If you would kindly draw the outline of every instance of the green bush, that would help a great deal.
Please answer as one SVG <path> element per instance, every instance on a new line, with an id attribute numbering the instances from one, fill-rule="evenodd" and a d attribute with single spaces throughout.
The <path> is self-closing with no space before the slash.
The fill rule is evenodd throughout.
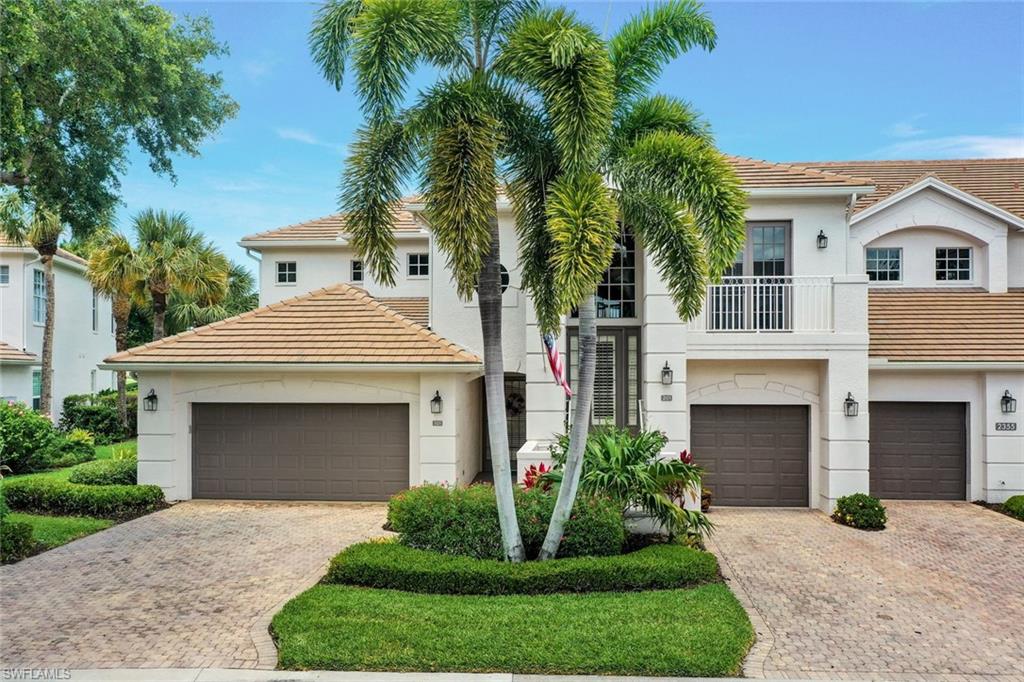
<path id="1" fill-rule="evenodd" d="M 133 391 L 127 394 L 127 407 L 128 429 L 122 426 L 118 417 L 116 391 L 104 391 L 94 395 L 88 394 L 68 395 L 63 402 L 63 409 L 60 425 L 61 430 L 68 431 L 77 428 L 86 430 L 93 434 L 97 444 L 106 445 L 135 437 L 137 430 L 137 393 Z"/>
<path id="2" fill-rule="evenodd" d="M 60 443 L 59 435 L 48 418 L 19 403 L 0 402 L 0 464 L 9 467 L 11 473 L 16 474 L 28 473 L 49 468 L 54 458 L 55 451 Z"/>
<path id="3" fill-rule="evenodd" d="M 53 457 L 49 465 L 54 468 L 72 466 L 93 460 L 95 456 L 95 443 L 91 434 L 87 430 L 75 428 L 65 435 L 59 436 L 53 451 Z"/>
<path id="4" fill-rule="evenodd" d="M 400 541 L 409 547 L 485 559 L 500 559 L 504 558 L 494 488 L 489 485 L 475 485 L 450 489 L 439 485 L 425 485 L 394 495 L 389 502 L 388 518 L 391 528 L 400 534 Z M 559 557 L 620 554 L 625 538 L 625 529 L 621 514 L 616 505 L 607 499 L 580 495 L 576 502 L 559 550 Z M 515 494 L 518 520 L 528 556 L 535 556 L 539 550 L 555 503 L 555 494 L 535 488 L 528 491 L 516 489 Z"/>
<path id="5" fill-rule="evenodd" d="M 833 520 L 838 523 L 856 528 L 868 530 L 879 530 L 884 529 L 887 521 L 886 509 L 877 498 L 863 493 L 858 493 L 839 498 L 835 509 L 832 515 Z"/>
<path id="6" fill-rule="evenodd" d="M 0 561 L 5 562 L 17 561 L 33 553 L 35 549 L 35 542 L 33 538 L 33 530 L 31 524 L 20 522 L 0 521 Z"/>
<path id="7" fill-rule="evenodd" d="M 2 485 L 0 485 L 0 522 L 2 522 L 10 512 L 10 509 L 6 502 L 6 499 L 4 494 Z"/>
<path id="8" fill-rule="evenodd" d="M 5 497 L 11 509 L 31 513 L 94 517 L 112 519 L 133 518 L 163 506 L 164 499 L 162 488 L 154 485 L 82 485 L 55 479 L 28 478 L 5 481 L 3 485 Z"/>
<path id="9" fill-rule="evenodd" d="M 424 593 L 489 595 L 540 594 L 564 592 L 628 591 L 678 588 L 717 580 L 718 562 L 713 555 L 676 544 L 653 545 L 633 553 L 609 557 L 584 557 L 517 563 L 448 555 L 410 548 L 395 542 L 378 542 L 355 544 L 336 556 L 332 561 L 323 582 Z"/>
<path id="10" fill-rule="evenodd" d="M 137 461 L 133 459 L 110 459 L 88 462 L 77 467 L 72 471 L 68 479 L 70 483 L 86 485 L 135 485 L 137 481 Z"/>
<path id="11" fill-rule="evenodd" d="M 1024 520 L 1024 495 L 1016 495 L 1011 497 L 1003 503 L 1003 509 L 1006 513 L 1019 519 Z"/>

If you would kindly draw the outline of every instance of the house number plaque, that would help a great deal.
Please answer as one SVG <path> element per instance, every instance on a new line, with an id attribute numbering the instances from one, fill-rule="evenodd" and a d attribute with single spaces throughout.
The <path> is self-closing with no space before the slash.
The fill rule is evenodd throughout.
<path id="1" fill-rule="evenodd" d="M 995 422 L 995 431 L 1017 431 L 1017 423 L 1013 422 Z"/>

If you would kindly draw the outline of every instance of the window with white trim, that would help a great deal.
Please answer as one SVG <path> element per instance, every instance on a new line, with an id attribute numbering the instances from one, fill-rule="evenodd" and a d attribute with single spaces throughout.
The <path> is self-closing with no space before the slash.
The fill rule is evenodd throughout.
<path id="1" fill-rule="evenodd" d="M 276 262 L 276 280 L 278 284 L 293 284 L 297 282 L 297 262 Z"/>
<path id="2" fill-rule="evenodd" d="M 90 371 L 90 393 L 95 394 L 97 391 L 97 370 L 94 369 Z"/>
<path id="3" fill-rule="evenodd" d="M 866 273 L 869 277 L 869 281 L 890 282 L 902 280 L 902 248 L 866 248 Z"/>
<path id="4" fill-rule="evenodd" d="M 351 263 L 351 281 L 354 283 L 363 283 L 363 262 L 360 260 L 353 260 Z"/>
<path id="5" fill-rule="evenodd" d="M 429 254 L 425 253 L 412 253 L 408 255 L 408 267 L 407 272 L 409 277 L 425 277 L 429 275 Z"/>
<path id="6" fill-rule="evenodd" d="M 41 325 L 45 323 L 46 311 L 46 300 L 47 296 L 45 275 L 43 271 L 38 269 L 33 269 L 33 323 Z"/>
<path id="7" fill-rule="evenodd" d="M 92 315 L 91 319 L 93 332 L 97 332 L 99 327 L 99 295 L 97 290 L 93 287 L 92 292 Z"/>
<path id="8" fill-rule="evenodd" d="M 972 277 L 972 257 L 973 249 L 969 247 L 937 247 L 935 251 L 935 281 L 970 281 Z"/>
<path id="9" fill-rule="evenodd" d="M 10 270 L 9 265 L 0 265 L 0 285 L 5 285 L 9 284 L 10 278 Z"/>
<path id="10" fill-rule="evenodd" d="M 41 370 L 32 370 L 32 409 L 36 411 L 40 410 L 41 404 L 41 388 L 42 374 Z"/>

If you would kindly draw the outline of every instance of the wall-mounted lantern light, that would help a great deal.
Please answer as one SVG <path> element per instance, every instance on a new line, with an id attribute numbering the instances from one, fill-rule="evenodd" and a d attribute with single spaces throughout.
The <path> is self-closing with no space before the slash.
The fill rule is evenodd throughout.
<path id="1" fill-rule="evenodd" d="M 823 249 L 827 248 L 828 243 L 828 239 L 827 235 L 822 231 L 824 230 L 819 230 L 819 234 L 817 236 L 816 241 L 818 249 Z"/>
<path id="2" fill-rule="evenodd" d="M 673 382 L 673 371 L 670 367 L 667 361 L 661 371 L 661 383 L 666 386 L 670 386 Z"/>
<path id="3" fill-rule="evenodd" d="M 853 397 L 849 391 L 847 396 L 843 403 L 844 410 L 844 414 L 849 417 L 854 417 L 858 415 L 859 411 L 859 404 Z"/>
<path id="4" fill-rule="evenodd" d="M 1000 401 L 1001 409 L 1002 413 L 1007 414 L 1016 412 L 1017 404 L 1017 400 L 1012 395 L 1009 390 L 1006 390 Z"/>
<path id="5" fill-rule="evenodd" d="M 431 413 L 436 415 L 442 413 L 443 405 L 443 401 L 439 393 L 439 391 L 435 391 L 435 395 L 430 401 L 430 405 Z"/>
<path id="6" fill-rule="evenodd" d="M 156 412 L 158 404 L 158 399 L 154 389 L 151 388 L 148 393 L 143 399 L 143 410 L 149 412 Z"/>

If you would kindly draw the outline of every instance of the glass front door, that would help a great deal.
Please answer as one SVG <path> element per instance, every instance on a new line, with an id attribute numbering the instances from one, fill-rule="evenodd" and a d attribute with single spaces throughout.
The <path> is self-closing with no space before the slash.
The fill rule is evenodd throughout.
<path id="1" fill-rule="evenodd" d="M 611 328 L 599 327 L 597 338 L 594 396 L 591 417 L 593 424 L 612 424 L 620 427 L 639 428 L 640 422 L 640 328 Z M 577 393 L 577 380 L 579 368 L 579 338 L 577 329 L 569 328 L 569 351 L 568 376 L 574 395 Z"/>

